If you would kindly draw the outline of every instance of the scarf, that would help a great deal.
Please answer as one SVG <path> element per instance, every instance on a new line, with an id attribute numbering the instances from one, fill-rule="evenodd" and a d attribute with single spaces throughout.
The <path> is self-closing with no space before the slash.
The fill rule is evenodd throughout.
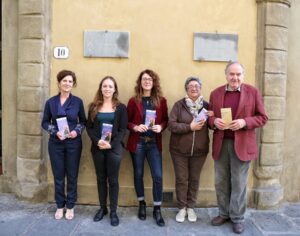
<path id="1" fill-rule="evenodd" d="M 195 102 L 186 95 L 185 98 L 186 105 L 187 105 L 189 109 L 191 114 L 195 117 L 198 115 L 200 109 L 201 110 L 203 107 L 203 96 L 199 96 L 195 101 Z"/>

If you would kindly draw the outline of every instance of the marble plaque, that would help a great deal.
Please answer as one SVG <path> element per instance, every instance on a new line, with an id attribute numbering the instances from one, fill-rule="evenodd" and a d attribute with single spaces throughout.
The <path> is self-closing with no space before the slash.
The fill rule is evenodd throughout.
<path id="1" fill-rule="evenodd" d="M 129 44 L 129 32 L 109 31 L 98 31 L 86 30 L 84 33 L 84 57 L 104 57 L 128 58 Z"/>
<path id="2" fill-rule="evenodd" d="M 237 61 L 238 43 L 238 35 L 234 34 L 229 34 L 207 33 L 194 33 L 194 60 L 198 61 Z"/>

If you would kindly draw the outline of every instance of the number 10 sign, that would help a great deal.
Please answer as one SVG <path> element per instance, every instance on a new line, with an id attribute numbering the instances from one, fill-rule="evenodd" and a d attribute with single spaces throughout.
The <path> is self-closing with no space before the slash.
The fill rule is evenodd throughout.
<path id="1" fill-rule="evenodd" d="M 58 59 L 65 59 L 69 57 L 69 50 L 68 48 L 63 46 L 58 46 L 60 47 L 55 47 L 54 50 L 54 57 Z"/>

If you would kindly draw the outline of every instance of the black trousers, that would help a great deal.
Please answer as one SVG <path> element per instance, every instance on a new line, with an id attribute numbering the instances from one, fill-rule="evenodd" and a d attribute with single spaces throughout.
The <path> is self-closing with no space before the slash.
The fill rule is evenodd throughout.
<path id="1" fill-rule="evenodd" d="M 109 188 L 109 192 L 110 210 L 113 211 L 117 210 L 118 201 L 119 185 L 118 179 L 121 160 L 121 155 L 113 152 L 113 150 L 100 150 L 100 149 L 92 153 L 97 179 L 97 183 L 99 202 L 101 207 L 107 207 L 107 200 L 108 190 Z"/>

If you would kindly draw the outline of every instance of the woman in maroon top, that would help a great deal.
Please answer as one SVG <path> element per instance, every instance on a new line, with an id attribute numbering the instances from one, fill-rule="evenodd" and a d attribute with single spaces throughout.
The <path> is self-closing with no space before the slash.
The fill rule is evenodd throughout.
<path id="1" fill-rule="evenodd" d="M 143 181 L 144 169 L 144 162 L 146 158 L 151 171 L 153 185 L 152 189 L 154 210 L 153 211 L 153 216 L 158 226 L 164 226 L 165 224 L 161 214 L 160 208 L 162 201 L 162 154 L 162 137 L 161 133 L 167 126 L 168 119 L 167 102 L 165 98 L 162 95 L 159 76 L 153 70 L 146 69 L 140 73 L 136 82 L 135 91 L 135 95 L 129 100 L 127 108 L 128 118 L 128 128 L 130 132 L 127 145 L 127 149 L 130 151 L 132 159 L 134 171 L 134 183 L 137 196 L 139 203 L 138 218 L 142 220 L 146 220 L 146 205 L 144 193 L 144 185 Z"/>

